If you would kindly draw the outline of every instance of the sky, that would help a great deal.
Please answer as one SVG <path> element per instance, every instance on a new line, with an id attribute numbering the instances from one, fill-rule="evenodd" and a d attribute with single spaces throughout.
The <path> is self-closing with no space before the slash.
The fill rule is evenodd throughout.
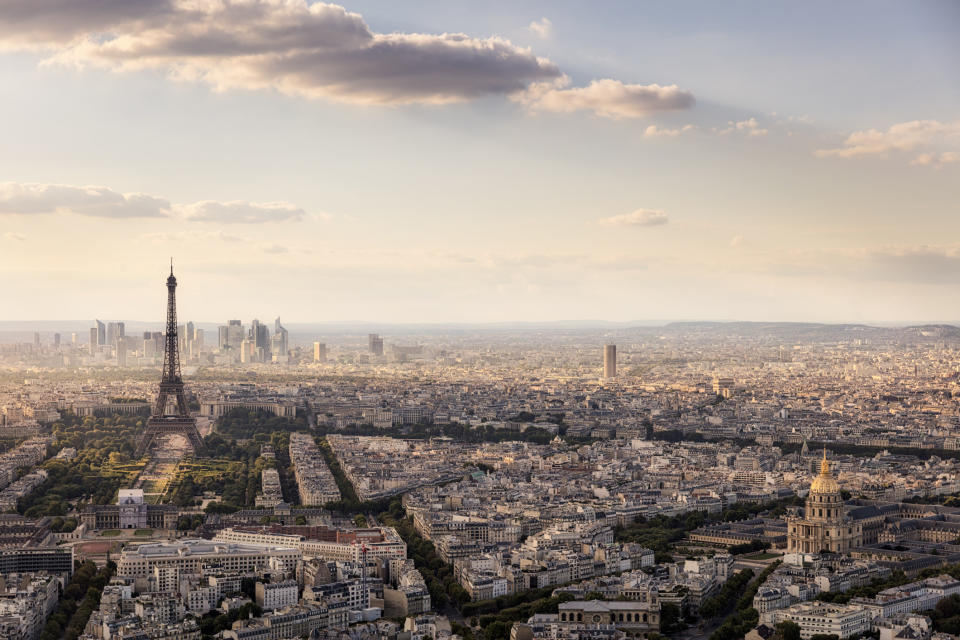
<path id="1" fill-rule="evenodd" d="M 571 2 L 361 1 L 338 5 L 300 0 L 7 0 L 0 4 L 0 269 L 7 289 L 0 320 L 164 318 L 164 279 L 174 257 L 181 317 L 207 322 L 281 316 L 285 321 L 454 322 L 589 320 L 655 322 L 679 319 L 912 323 L 960 321 L 960 4 L 953 2 Z"/>

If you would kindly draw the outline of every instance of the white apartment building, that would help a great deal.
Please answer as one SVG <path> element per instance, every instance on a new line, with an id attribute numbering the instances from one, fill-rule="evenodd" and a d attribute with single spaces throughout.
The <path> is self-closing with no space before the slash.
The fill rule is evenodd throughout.
<path id="1" fill-rule="evenodd" d="M 282 582 L 272 583 L 257 582 L 255 586 L 255 594 L 256 602 L 263 610 L 274 610 L 297 604 L 299 597 L 298 583 L 294 580 L 287 580 Z"/>
<path id="2" fill-rule="evenodd" d="M 366 547 L 366 555 L 368 560 L 384 558 L 405 558 L 407 553 L 406 544 L 393 528 L 385 527 L 380 529 L 384 540 L 373 542 L 363 542 L 359 541 L 343 542 L 309 540 L 301 535 L 297 535 L 228 528 L 218 532 L 214 538 L 214 542 L 237 543 L 246 545 L 286 547 L 300 550 L 305 558 L 321 558 L 329 561 L 352 562 L 361 562 L 363 558 L 363 548 Z"/>
<path id="3" fill-rule="evenodd" d="M 216 566 L 226 573 L 248 573 L 266 569 L 271 569 L 293 574 L 303 555 L 299 549 L 277 546 L 256 546 L 204 540 L 186 540 L 177 542 L 142 545 L 134 549 L 123 549 L 118 565 L 117 576 L 125 578 L 134 578 L 138 591 L 145 589 L 149 578 L 154 576 L 154 568 L 175 567 L 180 574 L 202 574 L 204 566 Z"/>
<path id="4" fill-rule="evenodd" d="M 768 612 L 765 616 L 773 626 L 788 619 L 800 626 L 802 640 L 808 640 L 817 634 L 834 635 L 843 640 L 871 629 L 872 616 L 864 607 L 850 604 L 845 605 L 820 602 L 803 602 L 789 607 Z"/>

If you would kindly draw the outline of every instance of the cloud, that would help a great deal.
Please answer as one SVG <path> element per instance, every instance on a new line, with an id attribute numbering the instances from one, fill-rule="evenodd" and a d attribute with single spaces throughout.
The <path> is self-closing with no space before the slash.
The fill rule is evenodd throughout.
<path id="1" fill-rule="evenodd" d="M 275 254 L 288 253 L 289 251 L 288 247 L 282 245 L 276 244 L 265 244 L 260 246 L 261 250 L 267 253 Z"/>
<path id="2" fill-rule="evenodd" d="M 863 256 L 866 262 L 865 266 L 874 278 L 890 281 L 932 284 L 960 284 L 960 245 L 921 245 L 885 247 L 863 251 Z"/>
<path id="3" fill-rule="evenodd" d="M 180 80 L 206 83 L 217 89 L 275 90 L 287 94 L 359 104 L 390 105 L 417 103 L 440 104 L 521 91 L 531 83 L 556 79 L 562 75 L 555 64 L 500 37 L 474 38 L 461 34 L 375 33 L 360 15 L 333 4 L 298 0 L 8 0 L 0 6 L 0 48 L 52 50 L 50 62 L 122 70 L 159 69 Z"/>
<path id="4" fill-rule="evenodd" d="M 730 239 L 729 246 L 735 248 L 740 247 L 743 243 L 743 235 L 736 235 Z"/>
<path id="5" fill-rule="evenodd" d="M 720 135 L 726 135 L 734 132 L 738 132 L 753 137 L 765 136 L 769 133 L 768 129 L 760 127 L 758 121 L 753 117 L 746 120 L 734 122 L 729 120 L 727 128 L 712 130 Z"/>
<path id="6" fill-rule="evenodd" d="M 549 39 L 553 33 L 553 28 L 552 23 L 548 18 L 544 17 L 537 21 L 531 22 L 527 28 L 530 32 L 543 39 Z"/>
<path id="7" fill-rule="evenodd" d="M 759 271 L 777 276 L 826 278 L 843 278 L 859 281 L 894 282 L 921 285 L 960 285 L 960 244 L 944 244 L 940 245 L 896 245 L 850 248 L 789 251 L 775 256 L 761 267 Z"/>
<path id="8" fill-rule="evenodd" d="M 15 232 L 8 232 L 4 233 L 4 238 L 20 242 L 26 241 L 27 237 L 25 234 Z"/>
<path id="9" fill-rule="evenodd" d="M 643 227 L 666 225 L 669 220 L 667 214 L 662 211 L 656 210 L 639 209 L 629 213 L 600 219 L 598 223 L 604 226 L 645 226 Z"/>
<path id="10" fill-rule="evenodd" d="M 544 111 L 562 113 L 589 111 L 598 116 L 612 118 L 636 118 L 659 112 L 693 108 L 695 101 L 693 94 L 674 86 L 627 84 L 611 79 L 594 80 L 586 87 L 569 87 L 570 79 L 564 76 L 556 81 L 535 83 L 528 90 L 512 97 L 534 112 Z"/>
<path id="11" fill-rule="evenodd" d="M 191 222 L 240 223 L 250 224 L 301 220 L 309 215 L 302 209 L 288 202 L 202 201 L 186 204 L 171 204 L 167 199 L 140 193 L 121 193 L 102 186 L 78 186 L 57 184 L 0 182 L 0 214 L 17 215 L 70 214 L 106 218 L 145 218 L 178 217 Z M 331 216 L 325 213 L 309 216 L 315 220 L 328 220 Z"/>
<path id="12" fill-rule="evenodd" d="M 54 184 L 5 182 L 0 184 L 0 214 L 34 214 L 71 213 L 85 216 L 109 218 L 151 218 L 168 216 L 170 212 L 170 202 L 164 199 L 137 193 L 122 194 L 101 186 L 77 186 Z"/>
<path id="13" fill-rule="evenodd" d="M 234 243 L 243 242 L 252 242 L 248 239 L 220 231 L 211 231 L 194 229 L 187 231 L 165 232 L 155 232 L 142 234 L 140 237 L 153 242 L 163 244 L 170 242 L 203 242 L 208 243 L 212 241 L 218 241 Z"/>
<path id="14" fill-rule="evenodd" d="M 960 162 L 960 154 L 953 152 L 943 152 L 938 155 L 933 153 L 922 153 L 915 157 L 909 164 L 919 166 L 931 166 L 938 169 L 948 164 Z"/>
<path id="15" fill-rule="evenodd" d="M 944 123 L 933 120 L 916 120 L 893 125 L 884 131 L 872 129 L 851 133 L 844 142 L 842 147 L 830 149 L 822 149 L 815 152 L 818 157 L 832 157 L 849 158 L 874 155 L 884 155 L 892 151 L 911 151 L 930 146 L 946 138 L 960 135 L 960 121 L 952 123 Z"/>
<path id="16" fill-rule="evenodd" d="M 177 210 L 186 220 L 198 222 L 237 223 L 254 223 L 275 222 L 293 220 L 301 220 L 306 214 L 304 210 L 289 203 L 282 202 L 255 203 L 240 201 L 223 202 L 213 201 L 202 201 L 190 204 L 178 206 Z"/>
<path id="17" fill-rule="evenodd" d="M 661 137 L 677 137 L 683 134 L 692 132 L 697 130 L 697 126 L 692 124 L 688 124 L 681 127 L 672 129 L 668 128 L 660 128 L 655 125 L 648 126 L 644 132 L 644 137 L 652 138 Z"/>

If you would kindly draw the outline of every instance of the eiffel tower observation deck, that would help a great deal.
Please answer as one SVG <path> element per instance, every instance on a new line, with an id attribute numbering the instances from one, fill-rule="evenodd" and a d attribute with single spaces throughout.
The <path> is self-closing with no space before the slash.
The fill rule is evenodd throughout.
<path id="1" fill-rule="evenodd" d="M 185 396 L 180 367 L 175 292 L 177 284 L 171 259 L 171 271 L 166 283 L 168 294 L 163 372 L 158 395 L 146 428 L 139 441 L 136 454 L 138 458 L 148 452 L 155 441 L 169 435 L 180 435 L 187 439 L 195 455 L 204 454 L 204 446 L 197 429 L 195 418 L 190 413 Z"/>

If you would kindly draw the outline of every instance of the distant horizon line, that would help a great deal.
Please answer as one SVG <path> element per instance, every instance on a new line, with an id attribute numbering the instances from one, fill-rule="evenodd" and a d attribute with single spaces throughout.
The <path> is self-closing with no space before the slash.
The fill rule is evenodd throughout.
<path id="1" fill-rule="evenodd" d="M 623 321 L 594 319 L 470 321 L 383 321 L 361 320 L 281 321 L 285 328 L 321 326 L 342 327 L 358 326 L 367 329 L 374 327 L 501 327 L 562 326 L 584 328 L 626 328 L 635 327 L 654 328 L 685 324 L 720 325 L 794 325 L 841 326 L 877 328 L 947 327 L 960 328 L 960 320 L 931 320 L 897 321 L 882 320 L 860 321 L 711 319 L 681 319 L 635 320 Z M 29 325 L 46 325 L 59 324 L 89 328 L 87 320 L 77 319 L 36 320 L 0 320 L 0 331 L 30 331 Z M 120 322 L 133 325 L 164 325 L 162 320 L 117 320 L 106 318 L 101 322 Z M 186 320 L 179 324 L 226 326 L 228 321 L 236 318 L 220 321 Z M 255 319 L 266 325 L 274 321 L 251 318 L 243 321 L 246 325 Z"/>

